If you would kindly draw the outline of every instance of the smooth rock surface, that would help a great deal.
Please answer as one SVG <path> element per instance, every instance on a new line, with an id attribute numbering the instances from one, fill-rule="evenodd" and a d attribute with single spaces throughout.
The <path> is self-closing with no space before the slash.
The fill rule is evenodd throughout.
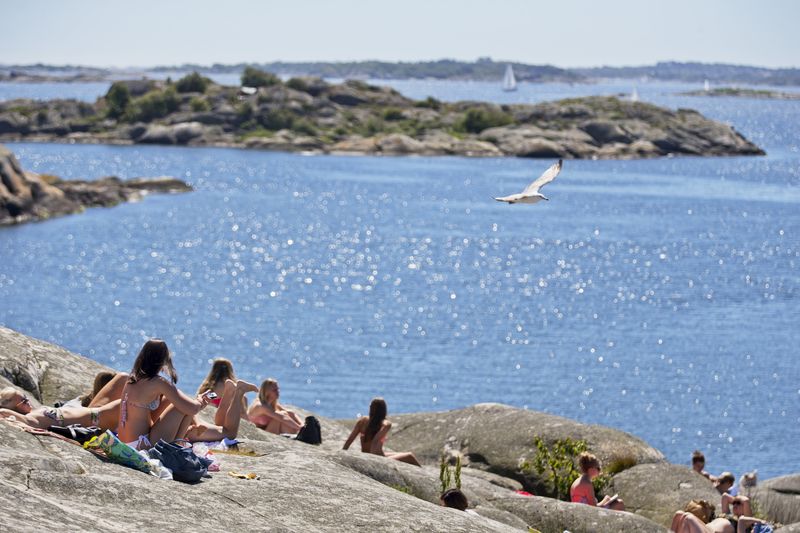
<path id="1" fill-rule="evenodd" d="M 759 482 L 752 493 L 752 498 L 756 504 L 758 511 L 770 520 L 776 521 L 785 524 L 800 523 L 800 474 L 794 474 Z"/>
<path id="2" fill-rule="evenodd" d="M 549 443 L 566 437 L 586 440 L 590 449 L 603 462 L 622 457 L 632 457 L 640 464 L 645 463 L 664 462 L 663 454 L 640 439 L 620 431 L 601 426 L 583 424 L 561 417 L 493 403 L 484 403 L 457 410 L 443 412 L 390 415 L 393 425 L 391 443 L 393 449 L 404 451 L 411 450 L 424 462 L 437 463 L 443 453 L 462 455 L 470 466 L 519 480 L 530 492 L 543 495 L 546 491 L 546 483 L 534 472 L 522 472 L 521 463 L 534 457 L 534 439 L 537 435 Z"/>

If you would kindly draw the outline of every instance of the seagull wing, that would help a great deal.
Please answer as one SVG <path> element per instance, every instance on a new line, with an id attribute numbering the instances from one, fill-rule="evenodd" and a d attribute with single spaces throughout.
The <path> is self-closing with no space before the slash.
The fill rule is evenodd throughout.
<path id="1" fill-rule="evenodd" d="M 563 161 L 560 159 L 557 163 L 548 168 L 545 172 L 525 189 L 522 194 L 530 194 L 538 192 L 541 188 L 555 179 L 561 170 Z"/>

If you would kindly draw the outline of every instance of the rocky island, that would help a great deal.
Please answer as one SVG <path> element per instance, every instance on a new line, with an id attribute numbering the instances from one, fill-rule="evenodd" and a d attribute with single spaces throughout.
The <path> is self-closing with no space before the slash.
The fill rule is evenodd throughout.
<path id="1" fill-rule="evenodd" d="M 611 428 L 583 424 L 552 415 L 495 404 L 480 404 L 454 411 L 391 416 L 394 424 L 390 445 L 415 451 L 423 465 L 420 469 L 391 459 L 340 448 L 354 422 L 320 418 L 324 443 L 312 446 L 264 432 L 245 420 L 240 427 L 240 454 L 219 456 L 222 470 L 194 485 L 167 481 L 106 461 L 73 444 L 46 435 L 26 433 L 9 422 L 0 421 L 0 528 L 10 531 L 57 530 L 106 531 L 164 530 L 169 531 L 418 531 L 481 532 L 525 531 L 589 533 L 593 532 L 666 533 L 673 512 L 695 497 L 718 502 L 719 496 L 709 481 L 686 466 L 668 464 L 661 453 L 636 437 Z M 24 389 L 35 405 L 73 398 L 90 388 L 95 373 L 106 368 L 92 360 L 0 326 L 0 387 L 13 386 Z M 535 452 L 534 439 L 539 438 L 549 446 L 565 437 L 582 440 L 606 465 L 618 464 L 602 491 L 623 496 L 629 512 L 618 512 L 552 499 L 547 476 L 525 467 Z M 800 473 L 763 482 L 750 494 L 763 517 L 788 525 L 778 530 L 787 533 L 800 531 L 800 508 L 795 504 L 800 490 Z M 438 506 L 440 457 L 461 457 L 462 488 L 477 515 Z M 244 480 L 226 474 L 230 471 L 255 473 L 260 479 Z M 518 494 L 521 489 L 536 495 Z"/>
<path id="2" fill-rule="evenodd" d="M 796 93 L 759 89 L 755 89 L 731 87 L 720 87 L 707 90 L 699 90 L 682 93 L 683 95 L 692 96 L 729 97 L 784 100 L 800 100 L 800 93 Z"/>
<path id="3" fill-rule="evenodd" d="M 34 101 L 14 100 L 0 103 L 0 140 L 53 141 L 100 143 L 224 146 L 313 153 L 349 154 L 499 156 L 558 158 L 644 158 L 674 155 L 714 156 L 733 155 L 764 155 L 764 151 L 725 124 L 705 118 L 696 111 L 684 109 L 673 111 L 649 104 L 608 97 L 575 98 L 532 105 L 519 104 L 505 105 L 469 101 L 450 103 L 433 99 L 413 100 L 388 87 L 373 86 L 356 79 L 333 85 L 319 78 L 299 77 L 283 81 L 273 74 L 249 68 L 242 75 L 242 87 L 221 86 L 194 72 L 175 82 L 144 80 L 114 82 L 106 95 L 92 104 L 73 100 Z"/>
<path id="4" fill-rule="evenodd" d="M 4 146 L 0 144 L 0 226 L 10 225 L 81 212 L 88 207 L 109 207 L 125 202 L 138 200 L 145 194 L 155 192 L 162 193 L 185 192 L 192 190 L 190 186 L 179 180 L 171 177 L 139 178 L 123 181 L 116 177 L 107 177 L 91 181 L 77 180 L 66 181 L 51 175 L 43 175 L 23 170 L 13 153 Z"/>

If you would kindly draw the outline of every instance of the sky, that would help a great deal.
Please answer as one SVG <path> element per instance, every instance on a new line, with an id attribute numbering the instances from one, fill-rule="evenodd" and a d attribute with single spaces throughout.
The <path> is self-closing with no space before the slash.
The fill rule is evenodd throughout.
<path id="1" fill-rule="evenodd" d="M 659 61 L 700 61 L 771 67 L 800 67 L 800 1 L 792 0 L 398 0 L 133 0 L 125 3 L 108 0 L 2 0 L 3 29 L 0 33 L 0 64 L 63 64 L 126 68 L 170 65 L 286 61 L 348 61 L 357 60 L 420 61 L 447 59 L 473 61 L 482 56 L 496 60 L 570 67 L 651 65 Z"/>

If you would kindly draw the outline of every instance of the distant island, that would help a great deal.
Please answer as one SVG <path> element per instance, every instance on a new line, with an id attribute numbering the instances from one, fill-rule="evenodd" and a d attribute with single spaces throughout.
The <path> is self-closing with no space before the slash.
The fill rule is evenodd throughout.
<path id="1" fill-rule="evenodd" d="M 706 90 L 699 90 L 682 93 L 683 95 L 692 96 L 727 97 L 735 97 L 765 99 L 790 100 L 800 100 L 800 93 L 793 93 L 768 90 L 761 90 L 744 88 L 728 87 L 723 87 Z"/>
<path id="2" fill-rule="evenodd" d="M 112 81 L 125 78 L 138 78 L 155 74 L 163 76 L 196 71 L 202 74 L 241 74 L 247 67 L 272 72 L 282 77 L 305 76 L 345 79 L 426 79 L 449 80 L 500 81 L 507 65 L 512 65 L 517 81 L 533 83 L 555 82 L 570 83 L 589 83 L 608 78 L 702 83 L 707 80 L 716 84 L 763 84 L 783 86 L 800 86 L 800 68 L 773 69 L 760 67 L 712 63 L 684 62 L 662 62 L 647 66 L 613 67 L 609 66 L 565 69 L 550 65 L 534 65 L 518 62 L 495 61 L 490 58 L 481 58 L 474 62 L 445 59 L 434 61 L 402 62 L 370 61 L 344 62 L 275 62 L 201 65 L 195 64 L 150 67 L 138 69 L 110 69 L 77 66 L 29 65 L 0 65 L 0 81 Z"/>
<path id="3" fill-rule="evenodd" d="M 449 103 L 430 98 L 415 101 L 390 88 L 353 80 L 334 85 L 313 77 L 296 77 L 284 82 L 277 75 L 247 67 L 237 87 L 219 85 L 196 72 L 175 81 L 131 80 L 113 82 L 107 94 L 92 104 L 73 100 L 14 100 L 0 103 L 0 140 L 55 141 L 124 144 L 161 144 L 238 147 L 300 152 L 346 154 L 504 156 L 552 158 L 643 158 L 673 155 L 761 155 L 765 153 L 726 124 L 707 119 L 695 111 L 684 109 L 673 111 L 645 103 L 610 97 L 575 98 L 532 105 L 502 105 L 472 101 Z"/>

